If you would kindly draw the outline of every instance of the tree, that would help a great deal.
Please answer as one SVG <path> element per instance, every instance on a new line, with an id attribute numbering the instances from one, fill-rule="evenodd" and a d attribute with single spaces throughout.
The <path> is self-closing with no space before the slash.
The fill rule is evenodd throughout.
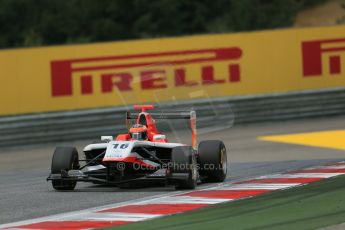
<path id="1" fill-rule="evenodd" d="M 278 28 L 291 26 L 297 12 L 306 7 L 310 7 L 326 0 L 187 0 L 104 0 L 100 1 L 90 0 L 71 0 L 67 1 L 55 0 L 0 0 L 0 48 L 4 48 L 34 46 L 73 43 L 80 43 L 121 40 L 153 37 L 174 36 L 209 33 L 218 33 Z"/>

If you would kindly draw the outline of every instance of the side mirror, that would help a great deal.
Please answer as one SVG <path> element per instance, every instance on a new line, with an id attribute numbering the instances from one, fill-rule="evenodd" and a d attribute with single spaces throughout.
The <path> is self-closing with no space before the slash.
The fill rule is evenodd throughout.
<path id="1" fill-rule="evenodd" d="M 166 136 L 161 134 L 156 134 L 158 135 L 154 135 L 153 138 L 154 141 L 161 140 L 165 140 L 166 138 Z"/>
<path id="2" fill-rule="evenodd" d="M 108 141 L 109 142 L 113 140 L 113 136 L 101 136 L 101 140 L 104 141 Z"/>

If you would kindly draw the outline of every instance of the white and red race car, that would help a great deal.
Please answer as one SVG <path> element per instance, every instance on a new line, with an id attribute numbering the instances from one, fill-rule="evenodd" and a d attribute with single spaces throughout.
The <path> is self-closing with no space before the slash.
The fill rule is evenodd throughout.
<path id="1" fill-rule="evenodd" d="M 51 173 L 47 179 L 52 182 L 53 188 L 57 190 L 73 190 L 78 182 L 92 182 L 98 184 L 113 185 L 121 187 L 128 187 L 143 182 L 147 184 L 148 180 L 156 184 L 174 185 L 178 189 L 194 189 L 199 181 L 220 182 L 225 180 L 227 173 L 227 154 L 225 146 L 223 142 L 218 140 L 209 140 L 200 142 L 197 147 L 196 116 L 195 111 L 184 112 L 148 113 L 147 110 L 154 109 L 153 105 L 139 105 L 133 107 L 142 111 L 136 114 L 126 113 L 126 123 L 128 127 L 132 120 L 135 120 L 135 124 L 130 128 L 128 133 L 118 135 L 115 139 L 111 136 L 102 136 L 100 141 L 87 145 L 83 150 L 86 159 L 80 160 L 76 147 L 57 147 L 53 155 L 51 167 Z M 169 142 L 165 135 L 158 131 L 154 119 L 188 119 L 192 137 L 192 144 L 174 143 Z M 80 164 L 85 161 L 84 165 Z"/>

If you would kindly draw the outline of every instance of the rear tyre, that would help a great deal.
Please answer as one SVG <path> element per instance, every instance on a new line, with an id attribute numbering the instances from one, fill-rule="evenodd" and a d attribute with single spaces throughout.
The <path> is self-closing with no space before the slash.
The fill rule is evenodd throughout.
<path id="1" fill-rule="evenodd" d="M 75 147 L 57 147 L 54 152 L 51 167 L 51 173 L 54 174 L 61 174 L 61 171 L 64 170 L 66 171 L 74 169 L 79 169 L 79 164 L 78 153 Z M 53 179 L 52 181 L 52 185 L 55 190 L 74 190 L 75 187 L 77 182 L 69 180 Z"/>
<path id="2" fill-rule="evenodd" d="M 196 187 L 197 183 L 198 175 L 196 158 L 192 148 L 187 146 L 180 146 L 182 147 L 177 147 L 173 148 L 172 153 L 172 167 L 171 172 L 174 173 L 188 174 L 188 175 L 187 179 L 183 180 L 177 180 L 175 186 L 175 188 L 179 190 L 182 189 L 193 189 Z"/>
<path id="3" fill-rule="evenodd" d="M 218 140 L 208 140 L 200 142 L 198 149 L 198 154 L 199 158 L 198 158 L 200 166 L 199 173 L 203 182 L 222 182 L 225 180 L 227 173 L 227 154 L 225 146 L 223 142 Z"/>

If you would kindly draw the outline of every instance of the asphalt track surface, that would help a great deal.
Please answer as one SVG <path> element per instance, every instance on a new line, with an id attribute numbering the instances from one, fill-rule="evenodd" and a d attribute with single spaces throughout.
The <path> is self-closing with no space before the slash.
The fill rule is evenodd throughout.
<path id="1" fill-rule="evenodd" d="M 72 211 L 76 211 L 92 207 L 127 201 L 134 199 L 169 193 L 175 191 L 173 187 L 154 187 L 126 190 L 113 187 L 96 186 L 88 183 L 79 183 L 75 191 L 71 192 L 57 192 L 52 189 L 51 184 L 45 181 L 50 169 L 51 157 L 56 144 L 42 146 L 26 147 L 20 147 L 12 149 L 0 149 L 0 224 Z M 243 125 L 216 131 L 208 132 L 199 135 L 199 140 L 212 139 L 220 139 L 225 141 L 228 152 L 228 168 L 230 175 L 226 180 L 231 181 L 241 180 L 252 177 L 322 164 L 335 162 L 345 159 L 345 151 L 279 143 L 267 142 L 257 140 L 257 136 L 329 130 L 344 129 L 345 125 L 345 116 L 339 117 L 257 124 Z M 80 151 L 87 142 L 67 143 L 71 145 L 76 145 Z M 176 138 L 186 139 L 185 134 Z M 211 184 L 205 184 L 198 187 L 208 186 Z"/>

